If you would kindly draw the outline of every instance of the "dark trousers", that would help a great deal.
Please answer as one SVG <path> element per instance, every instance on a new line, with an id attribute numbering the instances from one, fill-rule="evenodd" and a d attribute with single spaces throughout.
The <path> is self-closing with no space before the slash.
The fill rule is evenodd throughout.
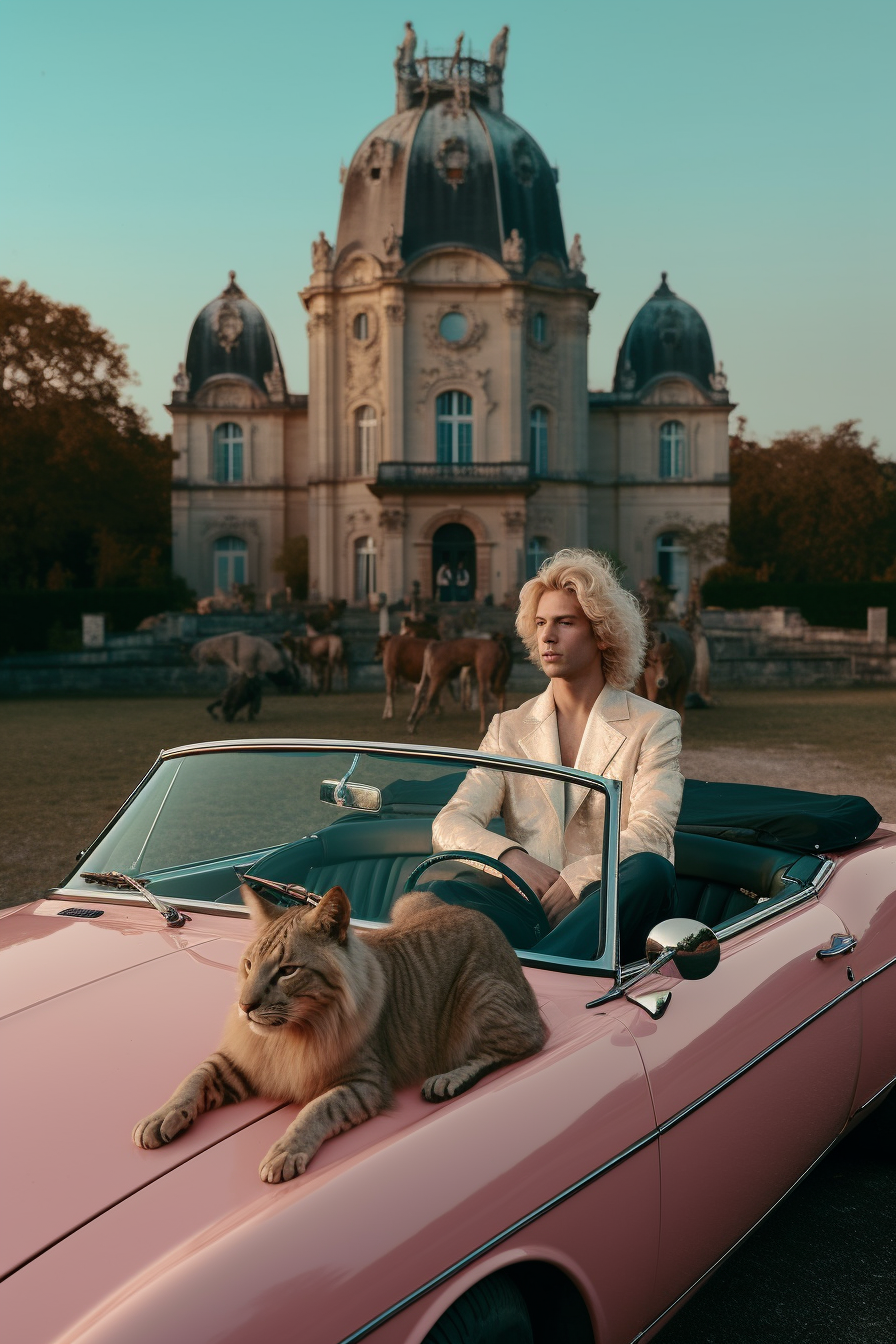
<path id="1" fill-rule="evenodd" d="M 429 882 L 426 887 L 446 902 L 480 910 L 495 921 L 514 947 L 573 959 L 590 960 L 596 956 L 599 934 L 600 882 L 585 889 L 578 905 L 549 933 L 538 927 L 537 917 L 529 904 L 516 894 L 500 879 L 483 874 Z M 653 926 L 674 912 L 676 893 L 675 871 L 670 861 L 654 853 L 641 852 L 623 861 L 619 868 L 619 928 L 623 964 L 643 958 L 646 940 Z"/>

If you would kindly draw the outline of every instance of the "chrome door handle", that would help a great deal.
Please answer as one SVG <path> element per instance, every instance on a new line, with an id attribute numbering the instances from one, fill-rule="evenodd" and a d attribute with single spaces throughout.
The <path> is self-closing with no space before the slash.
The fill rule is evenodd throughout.
<path id="1" fill-rule="evenodd" d="M 832 936 L 830 946 L 826 948 L 819 949 L 816 953 L 816 957 L 820 959 L 827 959 L 848 953 L 857 946 L 857 938 L 849 934 L 837 934 Z"/>

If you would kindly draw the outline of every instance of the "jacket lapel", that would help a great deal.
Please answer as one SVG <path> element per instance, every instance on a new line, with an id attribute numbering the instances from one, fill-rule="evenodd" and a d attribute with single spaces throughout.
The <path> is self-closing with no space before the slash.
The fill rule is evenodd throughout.
<path id="1" fill-rule="evenodd" d="M 529 759 L 557 765 L 561 764 L 555 708 L 551 688 L 549 687 L 536 700 L 528 716 L 519 740 L 520 751 Z M 562 835 L 564 827 L 564 796 L 562 783 L 536 775 L 537 780 L 556 816 L 558 827 Z"/>
<path id="2" fill-rule="evenodd" d="M 627 693 L 606 685 L 592 707 L 575 763 L 575 768 L 593 774 L 604 775 L 617 752 L 626 740 L 626 735 L 613 726 L 614 721 L 627 720 L 629 716 Z M 567 828 L 591 790 L 584 786 L 574 785 L 572 789 L 572 810 L 565 820 Z"/>

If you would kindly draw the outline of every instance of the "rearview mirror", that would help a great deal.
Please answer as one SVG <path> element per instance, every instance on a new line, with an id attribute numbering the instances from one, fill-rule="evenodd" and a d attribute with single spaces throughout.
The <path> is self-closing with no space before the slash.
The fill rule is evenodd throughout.
<path id="1" fill-rule="evenodd" d="M 344 780 L 323 780 L 320 787 L 320 800 L 336 807 L 354 809 L 375 813 L 380 811 L 382 804 L 382 793 L 376 786 L 350 783 Z"/>
<path id="2" fill-rule="evenodd" d="M 699 921 L 687 918 L 670 918 L 655 926 L 648 936 L 646 944 L 646 956 L 652 970 L 658 968 L 657 963 L 671 960 L 684 980 L 699 980 L 711 974 L 720 962 L 720 947 L 718 939 L 712 930 Z"/>

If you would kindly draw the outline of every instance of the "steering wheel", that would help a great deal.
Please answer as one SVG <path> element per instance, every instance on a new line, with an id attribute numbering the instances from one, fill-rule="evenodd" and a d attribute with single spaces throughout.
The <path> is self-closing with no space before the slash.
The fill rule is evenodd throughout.
<path id="1" fill-rule="evenodd" d="M 551 930 L 546 914 L 536 893 L 523 878 L 499 859 L 487 858 L 474 852 L 461 850 L 449 850 L 428 856 L 411 871 L 402 890 L 407 894 L 416 886 L 418 878 L 433 865 L 450 860 L 467 862 L 480 869 L 499 874 L 503 880 L 527 901 L 537 922 L 539 938 L 546 936 Z"/>

